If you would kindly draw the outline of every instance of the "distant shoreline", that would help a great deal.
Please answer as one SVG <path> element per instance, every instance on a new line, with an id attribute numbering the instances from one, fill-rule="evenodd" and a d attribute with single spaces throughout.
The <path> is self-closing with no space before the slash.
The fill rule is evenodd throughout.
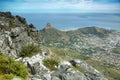
<path id="1" fill-rule="evenodd" d="M 19 15 L 25 17 L 27 20 L 29 25 L 30 23 L 34 24 L 35 27 L 40 30 L 44 28 L 49 21 L 55 28 L 56 28 L 60 30 L 69 30 L 73 29 L 72 30 L 80 28 L 95 26 L 98 27 L 103 28 L 116 30 L 120 30 L 120 13 L 33 13 L 35 14 L 31 13 L 12 13 L 15 15 Z"/>

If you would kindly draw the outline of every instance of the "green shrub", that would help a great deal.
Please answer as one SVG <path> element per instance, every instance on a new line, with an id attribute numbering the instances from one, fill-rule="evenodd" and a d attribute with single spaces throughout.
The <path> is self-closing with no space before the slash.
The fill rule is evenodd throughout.
<path id="1" fill-rule="evenodd" d="M 14 76 L 18 76 L 24 78 L 25 80 L 28 74 L 28 72 L 27 67 L 22 64 L 22 63 L 14 61 L 14 60 L 3 55 L 0 55 L 0 78 L 5 78 L 3 77 L 9 78 L 11 78 L 6 80 L 10 80 L 13 76 L 14 75 Z M 4 80 L 2 79 L 0 79 L 0 80 Z M 9 75 L 12 74 L 13 74 L 13 75 Z M 8 74 L 8 75 L 7 76 L 7 74 Z"/>
<path id="2" fill-rule="evenodd" d="M 4 75 L 0 75 L 0 80 L 9 80 L 15 77 L 14 76 L 13 74 L 2 74 Z"/>
<path id="3" fill-rule="evenodd" d="M 19 56 L 22 57 L 31 57 L 39 52 L 41 52 L 41 49 L 39 45 L 35 45 L 33 42 L 32 44 L 28 44 L 23 46 Z"/>
<path id="4" fill-rule="evenodd" d="M 113 48 L 112 51 L 114 53 L 120 54 L 120 48 Z"/>
<path id="5" fill-rule="evenodd" d="M 0 55 L 4 55 L 3 54 L 0 49 Z"/>
<path id="6" fill-rule="evenodd" d="M 120 78 L 120 69 L 116 69 L 112 67 L 114 66 L 108 66 L 107 64 L 107 67 L 104 63 L 103 65 L 103 62 L 93 59 L 90 59 L 86 61 L 89 65 L 93 66 L 94 68 L 98 70 L 109 80 L 119 80 Z"/>
<path id="7" fill-rule="evenodd" d="M 51 58 L 47 58 L 49 59 L 44 59 L 43 62 L 44 65 L 52 71 L 53 70 L 57 70 L 57 68 L 59 61 Z"/>
<path id="8" fill-rule="evenodd" d="M 4 75 L 0 75 L 0 80 L 10 80 L 14 78 L 20 78 L 22 80 L 26 80 L 13 74 L 2 74 Z"/>

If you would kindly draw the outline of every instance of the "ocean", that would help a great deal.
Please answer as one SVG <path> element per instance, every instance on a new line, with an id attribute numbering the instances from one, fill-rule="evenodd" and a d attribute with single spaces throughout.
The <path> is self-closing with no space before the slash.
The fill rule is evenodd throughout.
<path id="1" fill-rule="evenodd" d="M 120 30 L 120 14 L 116 13 L 33 13 L 35 14 L 31 13 L 14 13 L 14 15 L 19 15 L 26 18 L 26 19 L 29 25 L 31 22 L 36 28 L 40 30 L 44 28 L 48 22 L 51 23 L 52 26 L 60 30 L 71 30 L 79 28 L 88 27 L 90 27 L 95 26 L 109 29 Z"/>

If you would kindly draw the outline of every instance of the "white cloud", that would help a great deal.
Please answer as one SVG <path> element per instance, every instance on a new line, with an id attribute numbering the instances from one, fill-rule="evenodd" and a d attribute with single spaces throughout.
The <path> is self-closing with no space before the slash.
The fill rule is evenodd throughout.
<path id="1" fill-rule="evenodd" d="M 110 11 L 119 11 L 120 9 L 120 8 L 119 4 L 110 4 L 96 3 L 92 0 L 20 0 L 22 1 L 19 0 L 15 0 L 17 1 L 21 1 L 20 2 L 21 3 L 14 4 L 16 3 L 10 3 L 7 5 L 11 7 L 7 7 L 10 9 L 11 8 L 15 8 L 16 10 L 20 10 L 18 9 L 25 11 L 25 10 L 28 11 L 30 10 L 33 11 L 31 10 L 35 11 L 39 11 L 44 10 L 44 11 L 49 9 L 56 10 L 58 9 L 59 12 L 59 8 L 60 9 L 64 11 L 64 9 L 67 9 L 72 11 L 73 10 L 78 12 L 82 11 L 85 12 L 83 11 L 88 12 L 102 12 L 100 11 L 104 12 L 107 11 L 105 12 Z"/>

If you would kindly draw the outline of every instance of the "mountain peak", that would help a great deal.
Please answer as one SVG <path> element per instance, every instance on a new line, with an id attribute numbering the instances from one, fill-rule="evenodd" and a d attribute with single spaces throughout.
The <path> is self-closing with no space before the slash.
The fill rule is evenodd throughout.
<path id="1" fill-rule="evenodd" d="M 50 30 L 54 31 L 52 30 L 58 30 L 52 26 L 51 23 L 47 23 L 46 27 L 42 30 L 45 31 L 52 31 Z"/>
<path id="2" fill-rule="evenodd" d="M 52 23 L 47 23 L 46 27 L 44 28 L 47 29 L 53 29 L 54 27 L 50 24 Z"/>

